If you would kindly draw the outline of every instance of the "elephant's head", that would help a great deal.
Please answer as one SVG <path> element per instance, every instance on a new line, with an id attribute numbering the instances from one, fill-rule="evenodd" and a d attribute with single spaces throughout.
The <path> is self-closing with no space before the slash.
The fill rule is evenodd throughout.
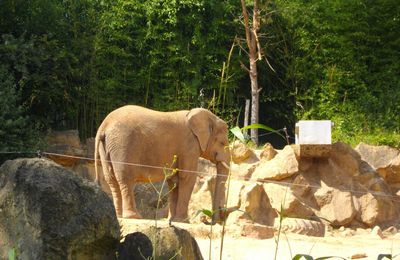
<path id="1" fill-rule="evenodd" d="M 197 108 L 191 110 L 187 115 L 189 126 L 193 133 L 197 138 L 201 152 L 201 157 L 207 159 L 216 164 L 217 168 L 217 175 L 215 188 L 213 196 L 213 203 L 212 207 L 214 212 L 218 213 L 214 215 L 213 222 L 218 221 L 219 212 L 217 212 L 223 205 L 225 197 L 225 182 L 229 173 L 230 157 L 228 134 L 228 127 L 226 123 L 215 115 L 206 109 Z"/>

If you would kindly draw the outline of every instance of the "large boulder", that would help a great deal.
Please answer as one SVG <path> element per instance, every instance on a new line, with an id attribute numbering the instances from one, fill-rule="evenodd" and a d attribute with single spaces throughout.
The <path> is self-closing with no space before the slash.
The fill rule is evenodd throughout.
<path id="1" fill-rule="evenodd" d="M 102 259 L 115 257 L 115 251 L 120 235 L 119 225 L 112 202 L 108 196 L 92 183 L 76 176 L 69 171 L 51 161 L 44 159 L 19 159 L 5 162 L 0 168 L 0 258 L 6 258 L 9 250 L 17 251 L 19 259 Z"/>
<path id="2" fill-rule="evenodd" d="M 183 260 L 188 259 L 199 260 L 203 259 L 201 252 L 196 241 L 188 231 L 175 226 L 163 227 L 157 227 L 151 226 L 149 227 L 147 226 L 139 228 L 135 235 L 128 234 L 125 238 L 124 242 L 120 248 L 120 252 L 125 254 L 122 259 L 145 259 L 152 258 L 148 256 L 149 247 L 153 249 L 152 256 L 156 259 L 166 260 L 171 259 Z M 132 244 L 140 246 L 146 251 L 144 258 L 140 258 L 140 255 L 134 255 L 137 253 L 138 249 L 128 253 L 127 247 L 132 247 Z"/>
<path id="3" fill-rule="evenodd" d="M 278 152 L 276 151 L 270 143 L 266 143 L 263 147 L 261 152 L 260 155 L 260 159 L 268 161 L 274 158 Z"/>
<path id="4" fill-rule="evenodd" d="M 272 207 L 277 211 L 288 217 L 298 218 L 302 218 L 307 219 L 314 215 L 314 213 L 312 209 L 298 198 L 290 188 L 284 185 L 273 183 L 267 183 L 263 185 L 266 193 L 270 199 Z"/>
<path id="5" fill-rule="evenodd" d="M 348 226 L 362 224 L 368 226 L 373 226 L 387 223 L 395 221 L 399 215 L 393 202 L 393 197 L 387 184 L 369 164 L 362 160 L 360 155 L 348 145 L 339 142 L 332 145 L 331 157 L 326 161 L 319 161 L 318 166 L 322 188 L 316 191 L 315 196 L 320 208 L 320 215 L 328 219 L 336 226 L 343 225 Z"/>
<path id="6" fill-rule="evenodd" d="M 362 160 L 366 161 L 367 163 L 371 165 L 374 169 L 385 168 L 389 166 L 392 160 L 400 155 L 400 150 L 387 146 L 378 146 L 370 145 L 363 143 L 361 143 L 356 146 L 355 150 L 360 154 Z"/>
<path id="7" fill-rule="evenodd" d="M 190 218 L 188 221 L 192 223 L 198 223 L 202 222 L 200 212 L 204 210 L 212 210 L 213 187 L 215 186 L 215 177 L 200 177 L 195 185 L 195 189 L 191 196 L 189 203 L 188 212 Z"/>
<path id="8" fill-rule="evenodd" d="M 215 186 L 216 178 L 216 166 L 207 160 L 201 159 L 199 161 L 198 170 L 201 174 L 197 177 L 195 186 L 194 187 L 189 204 L 188 212 L 190 217 L 189 221 L 195 223 L 201 222 L 199 212 L 205 209 L 210 210 L 212 209 L 212 205 L 213 191 Z"/>
<path id="9" fill-rule="evenodd" d="M 351 223 L 354 219 L 356 217 L 358 206 L 357 202 L 350 192 L 343 192 L 337 189 L 330 187 L 323 186 L 314 193 L 317 202 L 320 207 L 319 216 L 329 221 L 333 226 L 338 227 L 347 225 Z"/>
<path id="10" fill-rule="evenodd" d="M 325 216 L 330 211 L 332 215 L 327 219 L 331 219 L 338 225 L 344 225 L 349 226 L 361 223 L 367 226 L 373 226 L 395 221 L 398 219 L 398 213 L 389 187 L 382 177 L 376 172 L 372 166 L 365 162 L 357 152 L 348 145 L 341 143 L 335 143 L 332 147 L 331 156 L 327 163 L 319 163 L 320 167 L 321 181 L 328 186 L 336 190 L 333 194 L 332 201 L 324 205 L 320 205 Z"/>
<path id="11" fill-rule="evenodd" d="M 255 155 L 252 149 L 251 149 L 243 143 L 237 140 L 231 146 L 231 151 L 232 161 L 237 164 L 241 163 L 247 160 L 251 157 L 254 157 Z"/>
<path id="12" fill-rule="evenodd" d="M 96 177 L 94 164 L 90 161 L 79 160 L 81 161 L 75 163 L 74 165 L 70 167 L 66 166 L 65 167 L 71 170 L 76 175 L 83 178 L 88 180 L 94 182 Z M 101 164 L 98 168 L 99 169 L 100 179 L 99 177 L 100 185 L 101 189 L 110 196 L 110 199 L 112 197 L 110 188 L 105 179 L 103 176 Z M 58 163 L 56 159 L 55 161 L 57 163 Z"/>
<path id="13" fill-rule="evenodd" d="M 87 148 L 81 144 L 78 130 L 68 130 L 64 131 L 52 131 L 46 136 L 46 140 L 48 144 L 46 151 L 48 152 L 47 156 L 61 165 L 67 167 L 71 167 L 75 165 L 80 159 L 76 157 L 83 157 L 87 155 L 85 148 Z M 63 155 L 70 155 L 68 156 L 61 156 Z"/>
<path id="14" fill-rule="evenodd" d="M 387 146 L 376 146 L 360 143 L 355 149 L 361 156 L 362 160 L 366 162 L 384 178 L 387 183 L 395 194 L 400 190 L 400 150 Z"/>
<path id="15" fill-rule="evenodd" d="M 299 165 L 294 151 L 291 146 L 285 146 L 285 148 L 276 155 L 273 159 L 269 160 L 261 160 L 252 174 L 252 180 L 258 181 L 271 180 L 281 180 L 289 177 L 299 172 Z"/>
<path id="16" fill-rule="evenodd" d="M 398 213 L 396 209 L 396 206 L 390 196 L 386 196 L 382 194 L 378 195 L 375 193 L 366 193 L 357 197 L 360 209 L 357 214 L 357 218 L 360 222 L 365 224 L 370 227 L 373 227 L 377 225 L 390 223 L 394 220 L 398 223 Z"/>
<path id="17" fill-rule="evenodd" d="M 125 237 L 123 242 L 118 246 L 118 260 L 136 260 L 151 259 L 153 255 L 153 246 L 151 241 L 148 236 L 141 232 L 133 232 L 135 233 L 130 233 Z"/>
<path id="18" fill-rule="evenodd" d="M 136 206 L 138 210 L 142 217 L 147 219 L 162 218 L 166 218 L 168 215 L 169 206 L 168 208 L 168 198 L 169 188 L 167 182 L 145 183 L 139 183 L 134 186 L 134 191 Z"/>
<path id="19" fill-rule="evenodd" d="M 250 183 L 241 190 L 240 201 L 239 214 L 236 215 L 239 221 L 241 219 L 269 226 L 273 226 L 274 222 L 274 218 L 278 215 L 272 207 L 269 199 L 267 195 L 264 190 L 263 185 L 255 183 Z"/>
<path id="20" fill-rule="evenodd" d="M 245 181 L 232 179 L 229 184 L 229 190 L 227 190 L 227 197 L 226 195 L 227 203 L 227 208 L 232 208 L 236 207 L 236 208 L 240 207 L 241 201 L 241 195 L 242 191 L 246 185 Z"/>

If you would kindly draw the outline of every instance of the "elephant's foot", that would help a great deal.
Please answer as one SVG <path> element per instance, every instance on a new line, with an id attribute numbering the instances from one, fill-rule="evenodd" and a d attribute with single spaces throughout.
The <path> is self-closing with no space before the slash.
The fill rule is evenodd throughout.
<path id="1" fill-rule="evenodd" d="M 123 218 L 132 219 L 142 219 L 142 217 L 138 212 L 128 211 L 129 212 L 124 211 L 122 216 Z"/>
<path id="2" fill-rule="evenodd" d="M 122 218 L 122 210 L 119 209 L 115 209 L 115 211 L 117 218 Z"/>

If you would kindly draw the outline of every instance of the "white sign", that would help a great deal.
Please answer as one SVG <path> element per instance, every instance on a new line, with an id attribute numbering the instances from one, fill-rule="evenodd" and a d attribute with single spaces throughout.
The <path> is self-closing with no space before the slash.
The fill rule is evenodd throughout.
<path id="1" fill-rule="evenodd" d="M 302 120 L 296 123 L 295 134 L 295 144 L 331 144 L 331 132 L 332 122 L 329 120 Z"/>

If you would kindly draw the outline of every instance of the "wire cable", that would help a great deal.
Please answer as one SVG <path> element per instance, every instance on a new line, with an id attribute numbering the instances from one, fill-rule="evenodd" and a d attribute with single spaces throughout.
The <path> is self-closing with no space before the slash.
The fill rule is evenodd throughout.
<path id="1" fill-rule="evenodd" d="M 255 179 L 247 177 L 232 176 L 232 170 L 230 170 L 230 175 L 231 180 L 249 182 L 254 183 L 271 184 L 275 184 L 285 186 L 290 188 L 297 187 L 302 187 L 306 188 L 319 189 L 325 187 L 320 185 L 308 184 L 294 183 L 286 181 L 279 181 L 264 179 Z M 158 169 L 166 171 L 175 171 L 184 172 L 188 173 L 195 174 L 205 177 L 212 176 L 217 176 L 228 177 L 228 174 L 222 174 L 207 172 L 189 170 L 176 168 L 172 168 L 167 165 L 165 166 L 158 166 L 135 163 L 131 163 L 118 161 L 106 160 L 102 161 L 117 164 L 123 164 L 137 167 L 141 167 L 154 169 Z M 53 156 L 60 157 L 72 158 L 80 160 L 90 161 L 94 162 L 96 160 L 93 158 L 85 157 L 83 156 L 69 155 L 51 152 L 31 151 L 16 151 L 12 152 L 10 151 L 8 152 L 0 152 L 0 154 L 36 154 L 40 158 L 41 156 L 45 156 L 49 157 Z M 389 195 L 382 192 L 372 191 L 364 187 L 364 190 L 344 189 L 340 189 L 340 191 L 360 195 L 365 195 L 370 194 L 374 196 L 384 197 L 391 198 L 393 202 L 397 202 L 400 203 L 400 196 L 396 195 Z M 329 188 L 331 186 L 325 186 Z"/>

